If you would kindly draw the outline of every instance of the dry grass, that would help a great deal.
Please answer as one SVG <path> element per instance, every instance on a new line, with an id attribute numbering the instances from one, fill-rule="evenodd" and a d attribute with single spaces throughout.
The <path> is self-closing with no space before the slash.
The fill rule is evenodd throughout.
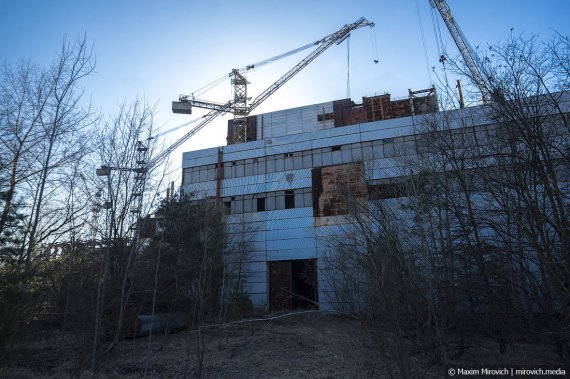
<path id="1" fill-rule="evenodd" d="M 208 378 L 380 378 L 399 377 L 386 344 L 373 342 L 357 320 L 317 312 L 300 314 L 269 320 L 210 327 L 203 329 L 205 352 L 203 377 Z M 148 338 L 128 339 L 121 342 L 112 353 L 100 359 L 99 367 L 96 377 L 105 378 L 181 378 L 196 376 L 196 354 L 198 335 L 197 331 L 184 331 L 174 334 L 153 336 L 149 355 Z M 76 364 L 84 358 L 75 341 L 59 333 L 34 343 L 13 346 L 0 361 L 0 378 L 34 378 L 91 377 L 91 373 Z M 546 364 L 557 362 L 556 355 L 549 347 L 529 344 L 516 346 L 515 350 L 501 356 L 495 349 L 491 340 L 481 337 L 473 340 L 472 347 L 467 349 L 460 362 L 452 362 L 458 365 L 468 362 L 480 364 L 511 364 L 529 363 L 529 359 Z M 441 378 L 445 368 L 428 359 L 429 355 L 417 350 L 412 357 L 413 374 L 425 378 Z"/>

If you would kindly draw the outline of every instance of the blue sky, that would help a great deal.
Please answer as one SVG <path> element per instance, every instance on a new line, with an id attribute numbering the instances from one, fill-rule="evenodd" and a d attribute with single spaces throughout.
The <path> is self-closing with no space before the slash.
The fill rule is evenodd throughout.
<path id="1" fill-rule="evenodd" d="M 388 92 L 394 97 L 406 96 L 408 88 L 421 89 L 430 87 L 429 66 L 439 66 L 429 0 L 371 1 L 297 1 L 242 1 L 122 0 L 0 0 L 0 60 L 10 63 L 29 58 L 39 64 L 48 64 L 58 51 L 63 37 L 74 38 L 85 33 L 93 46 L 97 61 L 96 74 L 84 82 L 86 94 L 97 108 L 108 115 L 121 103 L 141 96 L 157 106 L 157 122 L 166 130 L 197 116 L 173 115 L 170 110 L 172 101 L 182 94 L 187 94 L 231 71 L 231 67 L 240 67 L 290 50 L 321 38 L 362 16 L 376 23 L 376 28 L 356 30 L 350 40 L 350 93 L 353 100 L 359 101 L 361 97 Z M 472 45 L 484 47 L 507 39 L 511 33 L 530 35 L 537 34 L 546 39 L 556 30 L 569 36 L 570 0 L 533 1 L 529 0 L 448 0 L 455 18 Z M 342 98 L 347 96 L 347 45 L 332 47 L 267 100 L 255 113 L 265 112 Z M 249 95 L 255 97 L 307 54 L 304 52 L 249 74 Z M 225 145 L 226 118 L 215 121 L 185 144 L 171 158 L 175 166 L 180 166 L 181 151 Z M 231 97 L 231 87 L 228 81 L 203 97 L 208 100 L 224 102 Z M 437 14 L 447 51 L 453 57 L 458 51 Z M 417 11 L 419 5 L 429 62 L 426 66 Z M 183 134 L 183 130 L 167 135 L 166 144 Z M 380 63 L 374 64 L 373 43 L 375 39 Z M 197 110 L 198 117 L 205 112 Z"/>

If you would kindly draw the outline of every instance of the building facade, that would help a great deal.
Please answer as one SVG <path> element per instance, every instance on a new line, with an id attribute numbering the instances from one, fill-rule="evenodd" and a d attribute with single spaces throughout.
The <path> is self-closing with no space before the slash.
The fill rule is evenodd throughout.
<path id="1" fill-rule="evenodd" d="M 477 180 L 487 177 L 493 180 L 492 186 L 500 190 L 502 186 L 496 177 L 504 178 L 506 185 L 511 179 L 508 174 L 520 164 L 512 159 L 527 159 L 528 163 L 520 167 L 522 172 L 538 163 L 532 155 L 518 135 L 508 135 L 517 129 L 509 128 L 509 122 L 518 122 L 498 119 L 487 105 L 439 112 L 434 89 L 411 92 L 407 99 L 391 100 L 389 95 L 372 96 L 357 104 L 348 99 L 312 105 L 249 117 L 247 142 L 234 144 L 231 120 L 228 126 L 228 146 L 183 153 L 183 191 L 199 198 L 218 198 L 226 208 L 228 224 L 233 235 L 248 234 L 247 257 L 242 258 L 245 288 L 255 306 L 271 310 L 313 306 L 325 309 L 334 306 L 334 271 L 327 268 L 326 256 L 331 246 L 332 236 L 338 235 L 346 223 L 347 205 L 338 184 L 349 183 L 344 191 L 370 204 L 370 200 L 402 198 L 407 175 L 403 170 L 403 160 L 429 155 L 430 139 L 435 136 L 445 143 L 453 142 L 457 153 L 463 151 L 456 162 L 461 163 L 461 178 L 474 177 L 467 189 L 470 204 L 476 205 L 485 220 L 487 214 L 497 214 L 495 222 L 511 217 L 509 209 L 496 203 L 497 199 L 486 195 Z M 531 117 L 525 121 L 539 121 L 539 130 L 550 139 L 547 146 L 552 146 L 560 188 L 567 195 L 568 173 L 565 164 L 560 164 L 559 144 L 567 140 L 567 130 L 560 127 L 560 115 L 567 115 L 570 110 L 570 95 L 561 93 L 557 98 L 555 107 L 547 105 L 550 97 L 525 99 L 545 114 L 539 118 Z M 529 235 L 525 244 L 523 255 L 533 277 L 539 270 L 536 261 L 538 247 Z M 503 240 L 495 241 L 503 230 L 488 230 L 483 223 L 476 226 L 481 235 L 488 235 L 496 253 L 505 248 Z M 542 195 L 549 183 L 538 180 L 533 188 L 533 195 Z M 524 144 L 497 145 L 497 141 L 507 142 L 513 138 Z M 436 172 L 447 171 L 453 176 L 455 168 L 445 165 Z M 544 216 L 551 212 L 549 205 L 541 200 L 537 204 L 544 204 Z M 514 147 L 522 155 L 515 157 L 510 149 Z M 488 171 L 493 176 L 476 174 Z M 533 138 L 529 141 L 531 149 L 535 142 Z M 437 123 L 439 129 L 429 129 Z M 505 265 L 513 265 L 507 258 Z M 507 175 L 496 175 L 501 170 Z"/>
<path id="2" fill-rule="evenodd" d="M 232 232 L 248 234 L 247 255 L 244 266 L 245 288 L 255 306 L 272 310 L 312 306 L 329 308 L 331 296 L 323 257 L 327 250 L 327 236 L 334 234 L 338 224 L 342 223 L 346 208 L 335 194 L 334 187 L 339 175 L 353 175 L 362 171 L 363 166 L 375 166 L 374 171 L 368 179 L 369 185 L 398 175 L 393 158 L 404 149 L 412 148 L 415 143 L 414 117 L 437 112 L 437 102 L 434 88 L 413 92 L 405 99 L 392 100 L 389 94 L 364 98 L 359 105 L 348 99 L 317 104 L 252 116 L 248 118 L 247 142 L 234 145 L 231 119 L 228 126 L 228 145 L 184 153 L 182 191 L 193 194 L 198 198 L 218 198 L 226 206 L 228 223 Z M 356 188 L 357 196 L 366 197 L 367 188 Z"/>

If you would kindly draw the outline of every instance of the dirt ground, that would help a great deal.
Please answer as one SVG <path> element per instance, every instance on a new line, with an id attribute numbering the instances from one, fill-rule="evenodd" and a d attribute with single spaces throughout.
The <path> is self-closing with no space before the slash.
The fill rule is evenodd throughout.
<path id="1" fill-rule="evenodd" d="M 317 312 L 312 312 L 286 316 L 273 314 L 274 320 L 253 321 L 205 328 L 201 333 L 204 343 L 203 378 L 399 378 L 396 366 L 397 354 L 386 350 L 388 345 L 371 343 L 358 320 Z M 95 378 L 175 378 L 198 377 L 197 354 L 199 342 L 199 332 L 186 330 L 177 333 L 153 336 L 150 345 L 148 337 L 124 340 L 109 354 L 100 359 Z M 5 356 L 0 358 L 0 378 L 90 378 L 92 373 L 77 363 L 84 359 L 70 336 L 54 334 L 48 338 L 36 340 L 33 345 L 15 346 Z M 468 362 L 493 365 L 538 363 L 552 365 L 561 363 L 554 351 L 544 346 L 520 346 L 505 355 L 500 355 L 487 340 L 481 340 L 466 350 L 461 362 L 451 363 L 459 366 Z M 444 378 L 446 368 L 434 362 L 430 356 L 417 349 L 411 358 L 413 362 L 413 376 L 420 378 Z"/>

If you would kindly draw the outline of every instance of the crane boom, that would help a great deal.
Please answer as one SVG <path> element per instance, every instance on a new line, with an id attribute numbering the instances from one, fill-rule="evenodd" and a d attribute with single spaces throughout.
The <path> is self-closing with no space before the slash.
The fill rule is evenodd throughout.
<path id="1" fill-rule="evenodd" d="M 195 99 L 187 99 L 188 101 L 173 102 L 173 113 L 184 113 L 191 114 L 191 109 L 185 104 L 189 104 L 190 108 L 192 106 L 212 110 L 221 110 L 225 112 L 231 112 L 231 108 L 229 109 L 225 108 L 227 104 L 218 103 L 214 102 Z M 181 99 L 185 99 L 182 96 Z"/>
<path id="2" fill-rule="evenodd" d="M 150 161 L 149 162 L 147 167 L 152 168 L 158 164 L 171 153 L 213 120 L 218 116 L 224 113 L 232 111 L 233 103 L 232 101 L 228 101 L 221 109 L 213 110 L 204 116 L 202 121 L 179 139 L 167 148 L 161 152 Z"/>
<path id="3" fill-rule="evenodd" d="M 473 80 L 483 95 L 484 101 L 489 92 L 488 82 L 485 77 L 479 63 L 476 59 L 476 55 L 461 31 L 459 27 L 455 22 L 449 6 L 445 0 L 429 0 L 432 6 L 436 8 L 440 14 L 461 54 L 464 61 L 471 75 Z"/>
<path id="4" fill-rule="evenodd" d="M 317 42 L 315 44 L 321 45 L 305 58 L 259 95 L 254 100 L 249 107 L 249 111 L 254 109 L 290 79 L 315 59 L 333 44 L 342 42 L 350 33 L 352 31 L 367 26 L 373 27 L 374 23 L 367 21 L 365 18 L 361 17 L 354 23 L 345 25 L 341 29 Z"/>
<path id="5" fill-rule="evenodd" d="M 192 99 L 188 96 L 181 96 L 178 102 L 172 102 L 173 113 L 191 114 L 191 106 L 195 106 L 211 110 L 199 124 L 150 161 L 147 167 L 152 167 L 156 165 L 219 115 L 230 112 L 234 114 L 234 129 L 240 137 L 236 140 L 246 142 L 246 118 L 252 110 L 258 106 L 300 71 L 335 43 L 340 44 L 354 30 L 367 26 L 374 27 L 373 23 L 362 17 L 353 23 L 345 25 L 334 33 L 325 37 L 320 40 L 291 51 L 260 62 L 256 64 L 233 70 L 228 76 L 232 77 L 232 83 L 234 87 L 234 98 L 224 104 Z M 241 74 L 257 66 L 262 65 L 316 45 L 320 45 L 312 52 L 257 97 L 250 106 L 247 106 L 247 79 Z"/>

